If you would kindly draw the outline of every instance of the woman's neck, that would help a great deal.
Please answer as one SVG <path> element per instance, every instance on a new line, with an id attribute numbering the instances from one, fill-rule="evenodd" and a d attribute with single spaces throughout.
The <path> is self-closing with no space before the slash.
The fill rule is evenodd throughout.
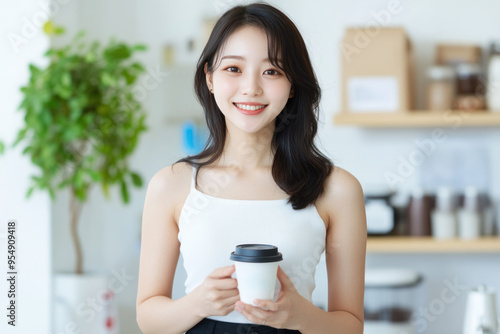
<path id="1" fill-rule="evenodd" d="M 273 132 L 267 129 L 264 129 L 257 133 L 246 133 L 242 131 L 227 131 L 226 139 L 223 152 L 217 164 L 219 166 L 230 166 L 239 170 L 248 171 L 264 168 L 269 168 L 273 165 L 274 153 L 271 148 L 272 138 Z"/>

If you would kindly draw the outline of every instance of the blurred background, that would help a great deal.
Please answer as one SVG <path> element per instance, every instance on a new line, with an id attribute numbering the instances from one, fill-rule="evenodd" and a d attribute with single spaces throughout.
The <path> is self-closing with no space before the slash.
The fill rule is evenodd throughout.
<path id="1" fill-rule="evenodd" d="M 0 250 L 7 255 L 7 221 L 17 220 L 17 323 L 15 328 L 2 319 L 1 333 L 72 333 L 94 322 L 99 322 L 90 333 L 140 333 L 135 316 L 142 210 L 148 181 L 158 170 L 199 149 L 207 136 L 202 112 L 191 89 L 195 65 L 215 19 L 232 5 L 251 1 L 202 1 L 66 0 L 9 2 L 2 0 L 0 16 L 1 93 L 0 138 L 6 149 L 0 157 Z M 468 325 L 496 328 L 492 319 L 498 317 L 498 303 L 491 289 L 500 289 L 500 248 L 498 210 L 500 198 L 500 89 L 500 20 L 500 3 L 492 0 L 470 1 L 353 0 L 315 1 L 269 1 L 290 16 L 301 32 L 323 91 L 317 144 L 336 164 L 356 176 L 364 188 L 370 237 L 367 256 L 366 333 L 459 333 Z M 17 109 L 22 99 L 20 88 L 29 81 L 29 63 L 47 66 L 46 49 L 65 46 L 82 29 L 89 41 L 107 42 L 112 36 L 125 43 L 146 45 L 148 50 L 133 55 L 145 68 L 136 82 L 135 97 L 146 112 L 146 128 L 127 162 L 143 178 L 143 187 L 129 188 L 130 203 L 120 201 L 120 187 L 110 187 L 110 199 L 105 198 L 98 186 L 91 189 L 81 212 L 79 230 L 84 257 L 83 272 L 101 279 L 87 291 L 68 298 L 67 294 L 78 285 L 63 278 L 75 270 L 75 252 L 70 234 L 69 189 L 63 189 L 53 201 L 46 192 L 35 191 L 30 199 L 25 198 L 31 176 L 37 169 L 19 147 L 9 148 L 25 121 Z M 316 306 L 327 309 L 326 269 L 323 256 L 316 270 L 317 287 L 312 297 Z M 491 314 L 482 325 L 471 301 L 471 293 L 482 294 Z M 173 290 L 173 299 L 183 297 L 185 274 L 180 257 Z M 50 37 L 43 33 L 42 25 L 49 19 L 67 30 L 64 35 Z M 0 285 L 2 305 L 10 303 L 6 296 L 11 286 L 2 278 Z M 102 294 L 106 286 L 112 293 Z"/>

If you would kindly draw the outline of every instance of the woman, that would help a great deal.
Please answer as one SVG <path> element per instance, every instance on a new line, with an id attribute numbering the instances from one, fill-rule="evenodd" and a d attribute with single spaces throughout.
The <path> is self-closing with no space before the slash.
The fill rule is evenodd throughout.
<path id="1" fill-rule="evenodd" d="M 210 135 L 204 150 L 200 154 L 182 159 L 158 172 L 149 183 L 144 209 L 137 307 L 137 321 L 143 333 L 344 333 L 362 333 L 365 252 L 366 248 L 366 222 L 362 189 L 355 177 L 330 162 L 315 146 L 320 91 L 304 41 L 293 22 L 279 10 L 265 3 L 231 8 L 218 20 L 198 62 L 195 78 L 195 91 L 205 113 Z M 279 293 L 273 300 L 261 301 L 255 306 L 240 302 L 235 269 L 228 257 L 236 244 L 263 243 L 276 245 L 284 257 L 278 269 Z M 322 310 L 311 303 L 315 269 L 325 250 L 328 278 L 328 311 Z M 172 287 L 176 266 L 181 252 L 187 274 L 186 296 L 172 301 Z"/>

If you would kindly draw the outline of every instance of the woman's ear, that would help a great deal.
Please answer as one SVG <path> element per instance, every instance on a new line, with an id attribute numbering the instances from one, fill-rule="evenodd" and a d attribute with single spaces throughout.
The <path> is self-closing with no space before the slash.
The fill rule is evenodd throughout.
<path id="1" fill-rule="evenodd" d="M 294 95 L 294 88 L 292 87 L 290 91 L 289 99 L 290 97 L 291 99 Z"/>
<path id="2" fill-rule="evenodd" d="M 207 66 L 209 65 L 206 63 L 205 62 L 204 69 L 206 79 L 206 83 L 208 88 L 211 93 L 213 90 L 212 74 L 208 73 Z"/>

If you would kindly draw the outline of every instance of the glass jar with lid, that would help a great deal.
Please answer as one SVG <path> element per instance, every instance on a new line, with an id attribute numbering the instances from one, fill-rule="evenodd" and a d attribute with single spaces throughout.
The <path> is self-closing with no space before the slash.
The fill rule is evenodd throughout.
<path id="1" fill-rule="evenodd" d="M 479 64 L 466 63 L 462 63 L 456 66 L 457 76 L 457 91 L 458 95 L 473 95 L 479 93 L 480 82 L 481 68 Z"/>
<path id="2" fill-rule="evenodd" d="M 457 96 L 455 103 L 458 110 L 481 110 L 485 109 L 484 88 L 481 77 L 482 72 L 480 64 L 470 63 L 462 63 L 456 66 L 457 78 L 456 82 Z"/>
<path id="3" fill-rule="evenodd" d="M 488 78 L 487 101 L 488 109 L 496 112 L 500 112 L 500 40 L 491 43 L 490 52 L 488 64 Z"/>
<path id="4" fill-rule="evenodd" d="M 427 101 L 426 106 L 427 110 L 436 111 L 451 110 L 454 101 L 455 93 L 455 72 L 452 66 L 431 66 L 428 71 Z"/>

